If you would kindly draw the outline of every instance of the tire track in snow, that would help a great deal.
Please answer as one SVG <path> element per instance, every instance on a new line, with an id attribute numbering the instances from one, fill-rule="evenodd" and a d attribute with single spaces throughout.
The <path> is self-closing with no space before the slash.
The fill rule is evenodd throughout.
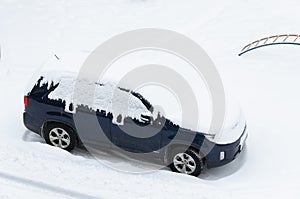
<path id="1" fill-rule="evenodd" d="M 56 193 L 56 194 L 60 194 L 75 198 L 86 199 L 99 199 L 99 197 L 94 196 L 78 192 L 66 189 L 48 184 L 41 182 L 16 176 L 9 174 L 1 172 L 0 173 L 0 178 L 15 182 L 26 186 L 29 186 L 40 189 Z"/>

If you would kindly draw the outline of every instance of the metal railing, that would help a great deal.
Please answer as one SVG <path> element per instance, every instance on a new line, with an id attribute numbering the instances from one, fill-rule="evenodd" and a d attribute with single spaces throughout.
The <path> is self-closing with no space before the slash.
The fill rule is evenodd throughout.
<path id="1" fill-rule="evenodd" d="M 239 54 L 239 56 L 240 56 L 250 51 L 254 50 L 258 48 L 274 45 L 286 44 L 295 45 L 300 45 L 300 35 L 296 34 L 281 34 L 283 35 L 278 35 L 266 37 L 259 40 L 257 40 L 247 45 L 243 48 Z"/>

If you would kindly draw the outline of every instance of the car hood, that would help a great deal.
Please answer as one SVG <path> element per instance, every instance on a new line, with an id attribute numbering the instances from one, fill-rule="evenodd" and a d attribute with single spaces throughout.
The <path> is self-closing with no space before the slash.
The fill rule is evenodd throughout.
<path id="1" fill-rule="evenodd" d="M 223 121 L 222 123 L 218 125 L 219 128 L 212 126 L 212 122 L 213 112 L 210 98 L 207 100 L 202 100 L 198 102 L 199 111 L 198 112 L 198 118 L 194 118 L 191 117 L 184 120 L 180 117 L 181 113 L 176 114 L 176 112 L 171 113 L 173 114 L 169 114 L 166 111 L 163 115 L 175 124 L 179 125 L 182 128 L 197 132 L 202 133 L 211 141 L 218 144 L 227 144 L 232 143 L 238 140 L 242 135 L 244 131 L 246 123 L 244 115 L 242 111 L 238 102 L 232 97 L 228 97 L 232 95 L 227 93 L 225 100 L 225 111 Z M 150 103 L 151 101 L 151 96 L 148 95 L 146 96 L 147 100 L 150 96 Z M 195 122 L 197 123 L 196 119 L 198 119 L 198 124 L 195 127 Z M 210 129 L 219 129 L 214 131 Z"/>

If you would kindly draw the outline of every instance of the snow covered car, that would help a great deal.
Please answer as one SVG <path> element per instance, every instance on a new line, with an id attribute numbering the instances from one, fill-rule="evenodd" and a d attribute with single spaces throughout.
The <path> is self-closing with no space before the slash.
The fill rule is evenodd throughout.
<path id="1" fill-rule="evenodd" d="M 241 117 L 229 130 L 223 133 L 223 137 L 209 135 L 204 132 L 199 132 L 181 127 L 159 113 L 154 114 L 154 107 L 143 96 L 138 93 L 132 91 L 117 87 L 111 84 L 103 84 L 82 79 L 81 80 L 76 77 L 69 74 L 62 74 L 50 79 L 42 75 L 30 91 L 24 97 L 25 110 L 23 116 L 25 126 L 30 130 L 42 136 L 48 144 L 70 151 L 79 145 L 87 143 L 107 149 L 121 148 L 127 151 L 138 153 L 152 153 L 154 159 L 159 160 L 160 163 L 170 166 L 172 171 L 198 176 L 204 168 L 211 168 L 227 164 L 236 158 L 238 154 L 242 151 L 244 143 L 247 137 L 246 126 L 245 120 Z M 89 94 L 85 91 L 92 88 L 94 92 Z M 75 100 L 74 89 L 76 85 L 76 98 Z M 82 86 L 77 86 L 78 82 Z M 102 130 L 102 134 L 98 133 Z M 142 135 L 139 137 L 134 135 Z"/>

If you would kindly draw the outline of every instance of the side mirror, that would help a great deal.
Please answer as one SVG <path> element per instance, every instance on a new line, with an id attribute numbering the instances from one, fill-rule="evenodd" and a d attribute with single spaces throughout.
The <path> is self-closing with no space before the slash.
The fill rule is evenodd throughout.
<path id="1" fill-rule="evenodd" d="M 144 123 L 148 124 L 152 124 L 153 120 L 153 117 L 152 116 L 144 115 L 142 113 L 141 118 L 141 119 Z"/>
<path id="2" fill-rule="evenodd" d="M 67 105 L 65 108 L 65 112 L 72 113 L 73 115 L 76 111 L 76 110 L 73 103 L 70 103 L 68 107 Z"/>
<path id="3" fill-rule="evenodd" d="M 70 103 L 69 106 L 69 111 L 72 112 L 74 111 L 74 107 L 73 103 Z"/>

